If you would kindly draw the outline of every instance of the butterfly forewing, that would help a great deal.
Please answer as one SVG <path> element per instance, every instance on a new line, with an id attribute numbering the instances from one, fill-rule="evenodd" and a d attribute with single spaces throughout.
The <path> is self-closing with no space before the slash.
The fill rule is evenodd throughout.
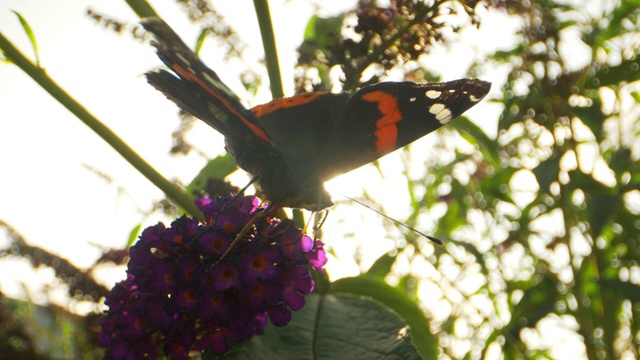
<path id="1" fill-rule="evenodd" d="M 326 180 L 371 162 L 426 135 L 444 125 L 470 108 L 482 99 L 490 91 L 490 83 L 473 79 L 463 79 L 444 83 L 417 84 L 410 82 L 386 82 L 366 87 L 353 94 L 326 147 L 328 156 L 320 162 L 318 171 Z"/>
<path id="2" fill-rule="evenodd" d="M 256 119 L 240 102 L 235 94 L 223 83 L 215 72 L 210 69 L 195 55 L 169 26 L 160 19 L 156 18 L 147 18 L 141 22 L 145 29 L 153 33 L 155 40 L 151 43 L 156 47 L 158 56 L 166 66 L 172 70 L 174 74 L 161 70 L 146 74 L 149 83 L 185 110 L 208 124 L 228 138 L 240 139 L 247 134 L 253 134 L 267 145 L 271 143 Z"/>

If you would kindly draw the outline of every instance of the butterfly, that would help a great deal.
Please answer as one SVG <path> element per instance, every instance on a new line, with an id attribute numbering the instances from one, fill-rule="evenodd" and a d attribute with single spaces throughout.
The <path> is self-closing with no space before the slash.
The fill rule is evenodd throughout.
<path id="1" fill-rule="evenodd" d="M 475 79 L 463 79 L 442 83 L 384 82 L 364 87 L 352 93 L 311 92 L 280 99 L 249 109 L 242 105 L 236 94 L 223 83 L 217 74 L 202 62 L 167 24 L 157 18 L 149 18 L 142 21 L 144 28 L 155 36 L 152 42 L 160 59 L 170 70 L 155 70 L 145 74 L 149 83 L 184 110 L 203 121 L 224 135 L 226 148 L 239 167 L 253 175 L 258 195 L 283 207 L 302 208 L 317 212 L 334 204 L 324 186 L 326 181 L 371 162 L 420 138 L 446 124 L 482 100 L 490 90 L 491 83 Z"/>

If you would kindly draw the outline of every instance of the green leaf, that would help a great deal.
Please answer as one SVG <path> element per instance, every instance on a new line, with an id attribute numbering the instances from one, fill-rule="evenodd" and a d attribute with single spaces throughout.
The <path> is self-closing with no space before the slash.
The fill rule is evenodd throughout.
<path id="1" fill-rule="evenodd" d="M 464 116 L 460 116 L 452 123 L 463 138 L 470 143 L 478 146 L 486 161 L 492 165 L 497 167 L 500 165 L 500 161 L 498 157 L 498 150 L 496 141 L 488 137 L 483 130 Z"/>
<path id="2" fill-rule="evenodd" d="M 624 0 L 615 6 L 607 17 L 607 22 L 608 26 L 600 32 L 600 34 L 593 42 L 593 48 L 601 47 L 608 40 L 621 35 L 626 29 L 621 23 L 626 18 L 633 17 L 637 10 L 638 6 L 640 6 L 640 1 L 636 0 Z"/>
<path id="3" fill-rule="evenodd" d="M 635 172 L 634 160 L 633 160 L 630 148 L 620 147 L 606 154 L 606 158 L 605 159 L 609 165 L 610 168 L 614 171 L 615 175 L 618 180 L 622 178 L 624 173 L 631 172 L 631 173 Z"/>
<path id="4" fill-rule="evenodd" d="M 610 218 L 616 214 L 614 210 L 622 200 L 619 196 L 615 196 L 599 193 L 592 193 L 590 199 L 588 209 L 590 209 L 590 225 L 592 230 L 592 234 L 594 238 L 598 237 L 601 233 L 604 226 L 612 219 Z"/>
<path id="5" fill-rule="evenodd" d="M 617 279 L 598 279 L 597 281 L 603 289 L 607 289 L 611 291 L 622 295 L 624 299 L 629 299 L 633 304 L 640 303 L 640 286 L 632 283 L 626 282 L 621 281 Z"/>
<path id="6" fill-rule="evenodd" d="M 217 157 L 209 161 L 196 177 L 191 182 L 186 188 L 188 194 L 192 194 L 197 193 L 206 187 L 208 180 L 212 178 L 222 180 L 229 174 L 237 169 L 237 166 L 229 154 Z"/>
<path id="7" fill-rule="evenodd" d="M 38 49 L 37 44 L 34 33 L 26 20 L 21 14 L 16 11 L 12 11 L 18 18 L 21 24 L 31 43 L 32 47 L 33 48 L 37 67 L 40 67 L 40 61 Z"/>
<path id="8" fill-rule="evenodd" d="M 340 35 L 345 16 L 343 13 L 334 17 L 325 18 L 314 16 L 309 21 L 305 30 L 304 39 L 306 41 L 313 41 L 321 47 L 324 47 L 335 42 Z"/>
<path id="9" fill-rule="evenodd" d="M 199 55 L 203 45 L 208 33 L 208 29 L 202 29 L 196 41 L 196 43 L 194 49 L 194 53 L 198 55 Z"/>
<path id="10" fill-rule="evenodd" d="M 559 169 L 559 162 L 560 156 L 555 156 L 542 162 L 535 168 L 532 170 L 535 176 L 542 192 L 548 192 L 550 184 L 558 179 Z"/>
<path id="11" fill-rule="evenodd" d="M 514 124 L 520 123 L 525 115 L 525 108 L 523 104 L 526 101 L 530 106 L 534 106 L 541 101 L 539 101 L 539 95 L 534 94 L 532 89 L 530 96 L 524 99 L 518 96 L 507 97 L 506 93 L 501 101 L 504 105 L 504 109 L 499 119 L 498 126 L 498 130 L 507 130 Z"/>
<path id="12" fill-rule="evenodd" d="M 631 83 L 640 79 L 640 65 L 637 58 L 632 60 L 624 61 L 616 66 L 603 66 L 593 77 L 599 80 L 598 84 L 601 86 L 616 86 L 622 83 Z"/>
<path id="13" fill-rule="evenodd" d="M 463 241 L 458 241 L 451 239 L 447 240 L 447 244 L 452 244 L 464 248 L 467 252 L 475 257 L 477 264 L 481 266 L 483 276 L 484 275 L 489 276 L 490 272 L 486 265 L 484 254 L 474 245 L 470 243 Z"/>
<path id="14" fill-rule="evenodd" d="M 367 272 L 368 275 L 375 276 L 382 278 L 387 275 L 391 271 L 391 267 L 392 267 L 396 259 L 396 257 L 388 254 L 384 254 L 379 258 L 374 263 Z"/>
<path id="15" fill-rule="evenodd" d="M 505 327 L 514 337 L 518 338 L 520 331 L 523 327 L 534 327 L 540 319 L 544 318 L 548 313 L 553 312 L 557 296 L 557 291 L 554 282 L 546 275 L 541 281 L 528 289 L 524 290 L 524 294 L 513 310 L 510 322 Z M 508 292 L 513 294 L 513 288 Z"/>
<path id="16" fill-rule="evenodd" d="M 571 107 L 570 110 L 573 115 L 579 118 L 581 122 L 589 128 L 599 142 L 603 140 L 604 134 L 602 127 L 607 115 L 602 113 L 602 103 L 599 96 L 595 95 L 590 98 L 594 101 L 591 107 Z"/>
<path id="17" fill-rule="evenodd" d="M 356 359 L 422 359 L 411 343 L 411 338 L 402 321 L 397 315 L 374 301 L 343 294 L 330 294 L 324 295 L 312 294 L 307 297 L 307 303 L 303 309 L 293 314 L 293 319 L 287 326 L 279 328 L 268 324 L 263 335 L 253 337 L 251 341 L 234 348 L 220 358 L 227 359 Z"/>
<path id="18" fill-rule="evenodd" d="M 385 305 L 399 315 L 406 323 L 410 327 L 412 340 L 418 350 L 424 359 L 435 359 L 437 356 L 438 347 L 436 338 L 431 333 L 429 327 L 429 322 L 418 305 L 399 290 L 385 283 L 382 278 L 368 274 L 364 274 L 357 277 L 345 278 L 338 280 L 331 284 L 332 293 L 345 293 L 369 297 Z"/>
<path id="19" fill-rule="evenodd" d="M 298 47 L 299 57 L 299 63 L 306 63 L 315 58 L 317 50 L 326 54 L 330 53 L 329 48 L 332 44 L 337 44 L 340 40 L 340 36 L 345 15 L 341 14 L 337 16 L 328 18 L 322 18 L 317 16 L 313 16 L 308 23 L 305 31 L 303 43 Z"/>
<path id="20" fill-rule="evenodd" d="M 138 237 L 139 234 L 142 227 L 142 224 L 139 224 L 133 228 L 130 232 L 126 245 L 126 248 L 128 248 L 132 246 Z"/>

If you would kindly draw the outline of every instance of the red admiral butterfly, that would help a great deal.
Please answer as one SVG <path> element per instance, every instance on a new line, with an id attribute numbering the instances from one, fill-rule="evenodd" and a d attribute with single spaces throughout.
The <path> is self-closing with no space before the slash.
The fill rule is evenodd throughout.
<path id="1" fill-rule="evenodd" d="M 478 103 L 490 91 L 490 83 L 473 79 L 465 79 L 442 83 L 418 84 L 410 82 L 385 82 L 363 88 L 353 93 L 339 93 L 313 92 L 273 101 L 248 110 L 212 70 L 205 66 L 169 26 L 160 19 L 145 19 L 142 25 L 156 37 L 152 44 L 156 47 L 159 58 L 173 73 L 163 70 L 146 73 L 149 83 L 186 111 L 199 118 L 225 136 L 226 148 L 239 166 L 257 178 L 256 185 L 259 195 L 278 205 L 315 211 L 323 209 L 333 204 L 324 187 L 324 182 L 373 161 L 430 133 Z"/>

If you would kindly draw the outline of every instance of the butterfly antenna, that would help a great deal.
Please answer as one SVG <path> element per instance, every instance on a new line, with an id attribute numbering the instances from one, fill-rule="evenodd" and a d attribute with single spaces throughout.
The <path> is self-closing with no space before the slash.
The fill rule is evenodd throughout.
<path id="1" fill-rule="evenodd" d="M 408 225 L 389 216 L 366 204 L 353 198 L 343 195 L 344 197 L 361 205 L 392 221 L 397 224 L 422 236 L 428 239 L 434 243 L 438 245 L 444 245 L 444 242 L 441 240 L 425 234 Z"/>
<path id="2" fill-rule="evenodd" d="M 227 249 L 221 256 L 214 264 L 213 267 L 217 266 L 230 252 L 237 244 L 241 240 L 248 234 L 257 220 L 269 214 L 276 205 L 275 203 L 270 203 L 267 207 L 255 213 L 251 219 L 250 219 L 236 236 Z"/>

